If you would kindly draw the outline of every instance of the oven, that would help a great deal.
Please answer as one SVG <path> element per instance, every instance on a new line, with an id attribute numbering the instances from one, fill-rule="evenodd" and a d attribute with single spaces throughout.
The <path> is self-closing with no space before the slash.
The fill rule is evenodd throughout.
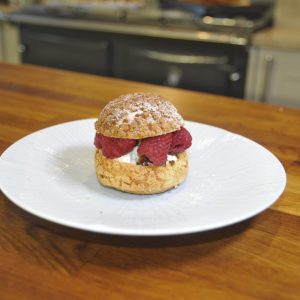
<path id="1" fill-rule="evenodd" d="M 120 39 L 115 49 L 115 58 L 113 64 L 114 73 L 116 77 L 181 88 L 201 91 L 237 97 L 243 97 L 244 91 L 248 52 L 246 46 L 240 46 L 203 42 L 183 41 L 136 37 L 127 38 L 125 39 Z"/>
<path id="2" fill-rule="evenodd" d="M 270 25 L 272 10 L 272 4 L 253 4 L 247 7 L 225 6 L 216 6 L 182 5 L 181 1 L 161 1 L 161 7 L 154 8 L 132 7 L 126 2 L 126 7 L 102 8 L 103 4 L 66 6 L 60 4 L 48 6 L 38 6 L 28 7 L 19 12 L 12 14 L 12 21 L 20 24 L 21 42 L 20 48 L 23 62 L 48 66 L 157 84 L 237 97 L 244 97 L 246 71 L 248 56 L 248 46 L 253 32 Z"/>
<path id="3" fill-rule="evenodd" d="M 26 63 L 46 66 L 107 76 L 111 76 L 125 79 L 175 87 L 243 98 L 244 91 L 248 52 L 246 46 L 213 43 L 196 41 L 188 41 L 160 38 L 156 38 L 128 35 L 112 34 L 35 26 L 21 25 L 21 37 L 22 61 Z"/>
<path id="4" fill-rule="evenodd" d="M 21 44 L 20 48 L 23 63 L 39 65 L 93 74 L 111 76 L 111 63 L 112 57 L 111 44 L 108 38 L 97 33 L 91 32 L 84 32 L 75 30 L 61 29 L 39 26 L 32 26 L 22 25 L 20 28 Z"/>

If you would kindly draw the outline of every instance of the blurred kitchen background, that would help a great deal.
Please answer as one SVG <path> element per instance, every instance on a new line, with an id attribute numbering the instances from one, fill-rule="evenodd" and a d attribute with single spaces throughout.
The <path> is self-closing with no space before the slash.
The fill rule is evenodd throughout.
<path id="1" fill-rule="evenodd" d="M 300 0 L 114 0 L 84 1 L 68 0 L 62 1 L 40 0 L 18 0 L 0 1 L 0 60 L 16 64 L 25 63 L 146 82 L 212 93 L 300 108 Z"/>

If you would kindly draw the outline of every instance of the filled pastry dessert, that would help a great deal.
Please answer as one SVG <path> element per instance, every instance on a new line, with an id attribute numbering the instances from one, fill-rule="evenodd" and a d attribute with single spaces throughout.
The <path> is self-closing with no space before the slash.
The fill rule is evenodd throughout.
<path id="1" fill-rule="evenodd" d="M 101 112 L 95 124 L 96 133 L 94 143 L 96 148 L 95 159 L 95 164 L 97 177 L 101 184 L 125 192 L 137 194 L 150 194 L 161 193 L 177 186 L 185 180 L 188 172 L 188 157 L 186 151 L 192 144 L 192 138 L 188 130 L 184 128 L 184 121 L 173 104 L 156 94 L 148 93 L 133 93 L 131 94 L 123 95 L 109 102 Z"/>

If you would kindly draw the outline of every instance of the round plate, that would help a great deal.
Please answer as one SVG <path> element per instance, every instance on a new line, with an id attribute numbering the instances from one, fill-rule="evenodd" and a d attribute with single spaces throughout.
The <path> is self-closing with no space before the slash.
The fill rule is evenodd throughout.
<path id="1" fill-rule="evenodd" d="M 94 232 L 124 235 L 152 236 L 191 233 L 214 229 L 235 223 L 254 216 L 272 205 L 284 190 L 286 183 L 286 174 L 281 164 L 276 157 L 262 146 L 246 138 L 219 128 L 194 122 L 186 122 L 186 127 L 192 134 L 193 144 L 189 151 L 190 170 L 186 181 L 177 188 L 158 195 L 135 195 L 121 192 L 101 186 L 97 180 L 94 168 L 94 119 L 86 119 L 53 126 L 36 132 L 21 139 L 6 150 L 1 157 L 0 176 L 1 189 L 8 198 L 23 209 L 42 218 L 64 225 Z"/>

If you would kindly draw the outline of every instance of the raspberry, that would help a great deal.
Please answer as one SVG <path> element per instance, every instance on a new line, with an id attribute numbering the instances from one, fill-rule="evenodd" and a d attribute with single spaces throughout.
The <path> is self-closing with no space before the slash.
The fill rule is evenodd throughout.
<path id="1" fill-rule="evenodd" d="M 105 157 L 110 158 L 117 158 L 131 151 L 137 143 L 137 141 L 132 139 L 114 138 L 104 136 L 100 134 L 96 134 L 94 142 L 94 145 L 98 148 L 102 148 L 102 152 Z"/>
<path id="2" fill-rule="evenodd" d="M 170 147 L 169 154 L 173 154 L 171 155 L 177 154 L 184 151 L 191 146 L 192 142 L 192 138 L 188 130 L 182 127 L 180 130 L 173 132 L 172 137 L 172 142 Z"/>
<path id="3" fill-rule="evenodd" d="M 102 135 L 97 133 L 96 134 L 94 140 L 94 144 L 96 148 L 101 149 L 102 147 Z"/>
<path id="4" fill-rule="evenodd" d="M 143 157 L 144 156 L 151 161 L 154 165 L 158 166 L 163 165 L 166 161 L 172 140 L 172 133 L 162 135 L 143 139 L 141 142 L 137 152 L 138 152 L 139 156 Z"/>

